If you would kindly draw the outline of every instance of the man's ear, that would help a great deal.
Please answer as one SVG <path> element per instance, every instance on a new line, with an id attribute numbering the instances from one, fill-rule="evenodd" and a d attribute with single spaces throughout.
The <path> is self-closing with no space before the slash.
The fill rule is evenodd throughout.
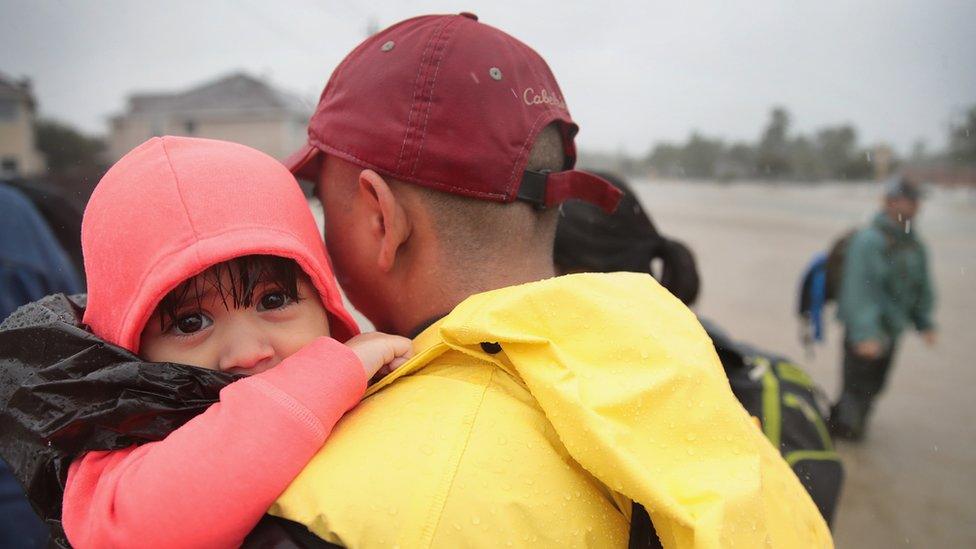
<path id="1" fill-rule="evenodd" d="M 361 197 L 366 205 L 369 231 L 379 243 L 379 250 L 376 261 L 379 269 L 383 272 L 389 272 L 395 264 L 398 252 L 410 234 L 410 224 L 405 210 L 383 177 L 369 169 L 360 171 L 358 182 Z"/>

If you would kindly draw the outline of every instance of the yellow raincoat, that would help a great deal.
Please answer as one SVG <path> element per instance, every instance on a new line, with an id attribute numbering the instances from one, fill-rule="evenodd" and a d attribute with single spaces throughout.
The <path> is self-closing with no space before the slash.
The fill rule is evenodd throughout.
<path id="1" fill-rule="evenodd" d="M 829 530 L 801 483 L 734 397 L 710 341 L 692 313 L 647 275 L 618 273 L 571 275 L 472 296 L 415 340 L 416 357 L 371 390 L 367 399 L 341 422 L 323 448 L 272 507 L 270 513 L 302 523 L 325 540 L 351 547 L 625 547 L 628 541 L 631 499 L 646 506 L 664 547 L 832 547 Z"/>

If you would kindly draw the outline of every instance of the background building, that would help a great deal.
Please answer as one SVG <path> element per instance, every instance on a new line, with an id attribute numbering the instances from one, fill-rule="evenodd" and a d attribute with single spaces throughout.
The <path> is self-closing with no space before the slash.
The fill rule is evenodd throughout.
<path id="1" fill-rule="evenodd" d="M 306 125 L 314 107 L 292 94 L 278 90 L 265 81 L 243 73 L 233 73 L 183 92 L 171 93 L 137 93 L 129 96 L 127 111 L 111 118 L 108 145 L 109 161 L 113 162 L 150 137 L 164 135 L 198 136 L 238 142 L 258 149 L 280 160 L 300 148 L 306 142 Z"/>
<path id="2" fill-rule="evenodd" d="M 36 105 L 29 80 L 25 79 L 18 81 L 0 72 L 0 178 L 25 177 L 37 175 L 45 170 L 45 164 L 43 158 L 36 149 L 34 128 Z"/>

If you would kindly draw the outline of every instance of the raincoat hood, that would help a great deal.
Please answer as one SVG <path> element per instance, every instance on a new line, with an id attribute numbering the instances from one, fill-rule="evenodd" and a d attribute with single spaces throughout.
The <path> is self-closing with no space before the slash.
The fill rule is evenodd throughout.
<path id="1" fill-rule="evenodd" d="M 512 495 L 529 458 L 524 449 L 537 443 L 516 444 L 515 439 L 543 413 L 570 458 L 611 493 L 620 513 L 629 518 L 629 508 L 620 499 L 639 502 L 648 510 L 663 547 L 831 547 L 829 528 L 798 479 L 734 396 L 711 342 L 694 315 L 647 274 L 618 273 L 571 275 L 472 296 L 415 339 L 416 357 L 367 391 L 368 398 L 341 423 L 331 439 L 271 509 L 270 513 L 302 522 L 325 539 L 354 546 L 369 545 L 376 529 L 390 528 L 374 535 L 405 547 L 463 546 L 468 515 L 449 516 L 443 509 L 476 509 L 486 501 L 495 502 L 488 519 L 480 514 L 479 525 L 515 540 L 561 539 L 560 544 L 608 547 L 613 540 L 595 534 L 608 520 L 582 525 L 571 518 L 601 517 L 601 503 L 586 498 L 540 462 L 527 464 L 537 469 L 530 502 Z M 410 442 L 396 446 L 398 468 L 429 470 L 425 476 L 390 473 L 377 463 L 361 464 L 363 447 L 384 455 L 375 431 L 390 434 L 409 429 L 421 451 L 412 455 Z M 376 497 L 400 511 L 396 516 L 419 516 L 418 523 L 444 528 L 379 527 L 354 513 L 357 506 Z M 471 416 L 458 412 L 467 428 L 456 438 L 452 421 L 431 424 L 430 420 L 451 413 L 441 404 L 474 383 L 477 369 L 487 369 L 485 387 L 474 392 Z M 478 448 L 455 464 L 458 476 L 440 488 L 432 459 L 457 447 Z M 510 487 L 490 476 L 490 463 L 512 474 Z M 433 394 L 445 378 L 463 382 L 449 394 Z M 507 394 L 527 407 L 492 408 Z M 511 439 L 508 444 L 492 444 L 496 436 Z M 543 508 L 542 515 L 526 514 L 536 506 Z M 566 540 L 575 529 L 584 538 Z M 339 490 L 343 499 L 330 498 L 330 491 Z M 552 505 L 562 505 L 562 512 L 552 513 Z M 524 453 L 516 462 L 509 453 Z M 362 481 L 364 475 L 384 481 Z"/>
<path id="2" fill-rule="evenodd" d="M 178 284 L 218 263 L 246 255 L 271 255 L 293 259 L 310 278 L 329 314 L 332 337 L 344 341 L 359 331 L 343 305 L 320 235 L 306 201 L 293 176 L 279 162 L 261 152 L 242 145 L 215 140 L 167 136 L 151 139 L 131 151 L 115 164 L 99 182 L 86 208 L 82 225 L 82 243 L 89 294 L 84 320 L 98 337 L 137 353 L 141 331 L 160 300 Z"/>

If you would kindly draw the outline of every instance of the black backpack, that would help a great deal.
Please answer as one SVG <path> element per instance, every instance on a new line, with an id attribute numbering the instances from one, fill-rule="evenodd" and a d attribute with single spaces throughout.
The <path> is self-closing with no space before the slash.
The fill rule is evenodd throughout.
<path id="1" fill-rule="evenodd" d="M 834 241 L 829 250 L 826 257 L 825 272 L 825 300 L 828 302 L 836 300 L 840 291 L 842 280 L 845 261 L 850 242 L 857 233 L 859 229 L 855 228 L 847 231 Z"/>
<path id="2" fill-rule="evenodd" d="M 801 319 L 801 339 L 809 351 L 813 342 L 823 341 L 823 321 L 824 309 L 828 302 L 836 301 L 840 293 L 846 256 L 851 241 L 860 229 L 854 228 L 847 231 L 835 239 L 826 253 L 820 252 L 815 255 L 806 268 L 803 273 L 798 294 L 797 311 Z"/>
<path id="3" fill-rule="evenodd" d="M 713 324 L 703 320 L 703 325 L 711 338 L 727 375 L 733 393 L 749 414 L 759 419 L 763 432 L 791 467 L 818 507 L 828 524 L 832 522 L 844 477 L 843 466 L 834 448 L 825 420 L 829 403 L 823 392 L 800 366 L 785 358 L 733 340 Z"/>

